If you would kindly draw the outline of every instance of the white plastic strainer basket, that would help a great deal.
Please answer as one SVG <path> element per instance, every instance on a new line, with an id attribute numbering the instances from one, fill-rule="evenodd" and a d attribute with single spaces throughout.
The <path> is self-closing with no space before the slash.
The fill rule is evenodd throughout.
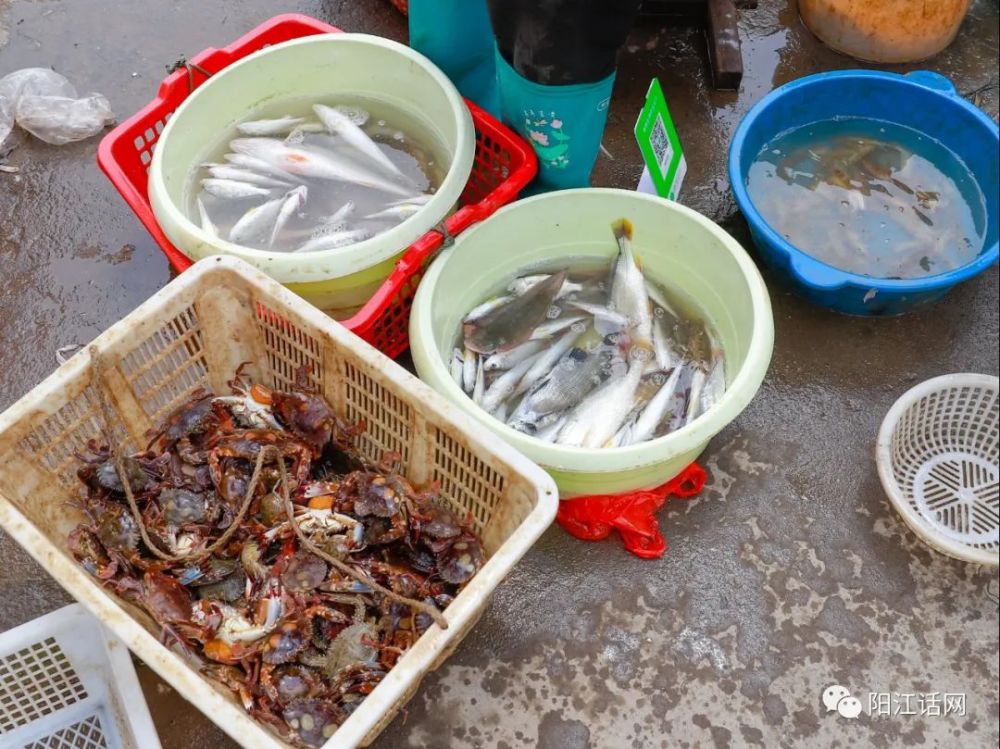
<path id="1" fill-rule="evenodd" d="M 942 376 L 918 384 L 897 400 L 882 423 L 876 449 L 876 458 L 881 482 L 892 504 L 916 534 L 935 549 L 965 561 L 994 566 L 1000 562 L 1000 470 L 998 463 L 998 377 L 961 373 Z"/>
<path id="2" fill-rule="evenodd" d="M 160 745 L 127 648 L 79 604 L 73 604 L 0 634 L 0 749 L 159 749 Z"/>

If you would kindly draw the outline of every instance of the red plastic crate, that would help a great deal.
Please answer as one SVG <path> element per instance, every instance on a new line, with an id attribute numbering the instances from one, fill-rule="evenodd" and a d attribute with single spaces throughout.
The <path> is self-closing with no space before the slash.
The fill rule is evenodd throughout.
<path id="1" fill-rule="evenodd" d="M 211 75 L 263 47 L 309 35 L 339 32 L 337 28 L 302 14 L 283 14 L 270 19 L 223 49 L 206 49 L 190 60 L 191 70 L 180 68 L 163 80 L 153 101 L 112 130 L 100 143 L 97 156 L 98 164 L 166 255 L 173 269 L 181 273 L 193 263 L 168 240 L 155 219 L 147 194 L 147 175 L 153 148 L 169 117 L 196 87 L 208 78 L 194 66 Z M 537 160 L 531 146 L 472 102 L 467 101 L 477 135 L 474 165 L 460 202 L 461 207 L 444 222 L 448 235 L 455 236 L 475 222 L 481 221 L 515 198 L 537 172 Z M 444 235 L 432 230 L 412 244 L 371 299 L 351 318 L 341 321 L 343 325 L 394 359 L 408 348 L 408 322 L 413 296 L 431 257 L 444 241 Z"/>

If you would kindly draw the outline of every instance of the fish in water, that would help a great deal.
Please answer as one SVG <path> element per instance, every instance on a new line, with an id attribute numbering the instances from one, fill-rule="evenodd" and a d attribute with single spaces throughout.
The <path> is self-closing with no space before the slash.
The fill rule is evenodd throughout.
<path id="1" fill-rule="evenodd" d="M 567 274 L 563 269 L 536 285 L 523 294 L 473 320 L 464 324 L 466 346 L 475 351 L 486 354 L 510 349 L 529 339 L 534 328 L 545 319 L 548 311 Z"/>
<path id="2" fill-rule="evenodd" d="M 304 146 L 290 146 L 279 140 L 267 138 L 239 138 L 229 143 L 232 150 L 267 162 L 291 174 L 309 178 L 345 182 L 398 195 L 411 196 L 414 189 L 403 186 L 330 151 Z"/>
<path id="3" fill-rule="evenodd" d="M 269 136 L 287 133 L 304 122 L 304 118 L 298 117 L 286 116 L 279 118 L 242 122 L 237 125 L 237 130 L 244 134 L 252 136 Z"/>
<path id="4" fill-rule="evenodd" d="M 270 195 L 270 189 L 248 183 L 231 180 L 214 178 L 206 178 L 200 183 L 206 192 L 217 197 L 228 200 L 239 200 Z"/>
<path id="5" fill-rule="evenodd" d="M 565 267 L 550 273 L 535 269 L 518 275 L 504 286 L 506 293 L 478 304 L 464 316 L 450 365 L 454 375 L 475 403 L 508 426 L 543 441 L 589 449 L 619 448 L 654 439 L 686 425 L 714 407 L 725 392 L 725 355 L 714 330 L 693 307 L 645 276 L 632 246 L 633 228 L 624 218 L 611 227 L 618 250 L 604 272 L 592 267 Z"/>
<path id="6" fill-rule="evenodd" d="M 342 138 L 344 142 L 382 168 L 385 172 L 405 180 L 405 176 L 400 170 L 368 135 L 346 115 L 337 109 L 320 104 L 316 104 L 313 108 L 317 116 L 329 132 Z"/>

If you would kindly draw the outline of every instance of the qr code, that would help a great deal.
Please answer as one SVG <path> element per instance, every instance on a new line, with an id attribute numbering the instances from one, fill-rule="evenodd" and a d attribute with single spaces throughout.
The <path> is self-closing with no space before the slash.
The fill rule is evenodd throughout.
<path id="1" fill-rule="evenodd" d="M 661 173 L 665 176 L 668 168 L 673 158 L 673 150 L 663 122 L 662 117 L 658 115 L 654 123 L 650 138 L 650 142 L 655 157 Z"/>

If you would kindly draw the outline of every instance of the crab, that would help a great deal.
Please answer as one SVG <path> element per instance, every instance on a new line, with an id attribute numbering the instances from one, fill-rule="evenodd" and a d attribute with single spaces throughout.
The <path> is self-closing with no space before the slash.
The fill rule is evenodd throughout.
<path id="1" fill-rule="evenodd" d="M 312 455 L 309 446 L 291 436 L 270 430 L 248 429 L 221 435 L 211 445 L 208 457 L 208 463 L 213 482 L 223 497 L 232 500 L 223 489 L 223 461 L 230 459 L 238 459 L 253 463 L 264 448 L 272 448 L 272 455 L 276 451 L 280 459 L 292 459 L 291 475 L 295 480 L 296 486 L 306 481 L 308 477 Z"/>

